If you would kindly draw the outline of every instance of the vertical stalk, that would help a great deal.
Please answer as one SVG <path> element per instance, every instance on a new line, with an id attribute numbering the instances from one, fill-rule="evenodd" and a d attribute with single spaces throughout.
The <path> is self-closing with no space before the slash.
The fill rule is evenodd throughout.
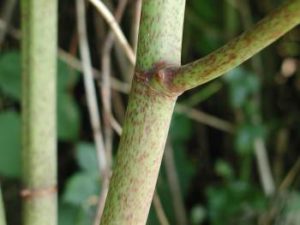
<path id="1" fill-rule="evenodd" d="M 57 46 L 57 0 L 22 0 L 22 66 L 22 80 L 23 84 L 22 89 L 22 119 L 23 149 L 22 153 L 23 157 L 23 188 L 22 192 L 23 202 L 23 225 L 57 225 L 57 219 L 56 168 L 56 64 L 57 56 L 56 52 Z"/>
<path id="2" fill-rule="evenodd" d="M 159 78 L 158 72 L 163 66 L 170 65 L 180 66 L 183 21 L 184 17 L 185 0 L 152 0 L 150 1 L 143 1 L 138 46 L 136 70 L 129 99 L 123 131 L 120 143 L 114 170 L 101 223 L 103 225 L 127 225 L 131 224 L 138 225 L 144 225 L 146 222 L 154 191 L 160 166 L 172 114 L 177 96 L 172 96 L 164 93 L 155 86 L 151 80 Z"/>
<path id="3" fill-rule="evenodd" d="M 5 212 L 4 201 L 2 197 L 2 193 L 1 186 L 0 187 L 0 225 L 6 225 L 6 219 Z"/>

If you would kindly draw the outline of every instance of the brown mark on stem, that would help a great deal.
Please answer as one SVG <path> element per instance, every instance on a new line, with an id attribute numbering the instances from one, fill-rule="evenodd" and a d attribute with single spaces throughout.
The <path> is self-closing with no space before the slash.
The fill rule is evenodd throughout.
<path id="1" fill-rule="evenodd" d="M 170 98 L 176 98 L 183 93 L 184 89 L 179 87 L 174 88 L 172 84 L 172 82 L 177 73 L 179 67 L 175 66 L 174 66 L 162 61 L 155 63 L 151 69 L 147 71 L 140 71 L 136 68 L 135 73 L 134 79 L 135 78 L 137 82 L 143 83 L 145 85 L 154 93 L 158 95 L 161 95 Z"/>

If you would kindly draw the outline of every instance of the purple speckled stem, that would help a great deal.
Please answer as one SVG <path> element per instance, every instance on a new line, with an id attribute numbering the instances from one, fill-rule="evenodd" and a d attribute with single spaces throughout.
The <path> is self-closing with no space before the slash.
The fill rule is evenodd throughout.
<path id="1" fill-rule="evenodd" d="M 251 30 L 244 33 L 240 36 L 234 39 L 221 48 L 215 51 L 203 58 L 179 68 L 179 69 L 167 85 L 169 89 L 174 92 L 183 91 L 196 87 L 220 76 L 242 63 L 267 46 L 279 38 L 294 27 L 300 23 L 300 0 L 287 0 L 285 4 L 275 10 L 256 25 Z"/>
<path id="2" fill-rule="evenodd" d="M 130 95 L 125 121 L 114 170 L 101 223 L 101 225 L 145 225 L 157 179 L 170 122 L 177 96 L 183 92 L 217 77 L 241 63 L 297 25 L 300 20 L 300 0 L 289 0 L 281 7 L 268 16 L 251 31 L 247 32 L 218 50 L 204 58 L 184 66 L 180 66 L 182 31 L 184 16 L 185 0 L 144 0 L 143 3 L 138 45 L 137 61 L 136 70 Z"/>
<path id="3" fill-rule="evenodd" d="M 184 16 L 185 0 L 143 0 L 138 46 L 136 72 L 131 91 L 122 135 L 118 151 L 117 157 L 101 223 L 103 225 L 144 225 L 147 219 L 157 179 L 170 122 L 177 96 L 172 96 L 162 93 L 151 86 L 148 82 L 154 77 L 158 77 L 156 71 L 166 64 L 180 66 L 182 33 Z"/>

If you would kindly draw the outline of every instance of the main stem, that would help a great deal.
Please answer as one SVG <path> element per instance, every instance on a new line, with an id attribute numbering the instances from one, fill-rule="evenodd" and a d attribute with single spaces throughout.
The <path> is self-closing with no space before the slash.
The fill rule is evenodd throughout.
<path id="1" fill-rule="evenodd" d="M 23 225 L 57 225 L 56 168 L 56 66 L 57 56 L 56 52 L 57 46 L 57 0 L 22 0 L 22 63 L 23 69 L 22 80 L 23 84 L 22 91 L 22 112 L 23 126 L 22 130 L 23 140 L 23 188 L 22 192 L 23 202 Z"/>
<path id="2" fill-rule="evenodd" d="M 129 99 L 123 131 L 120 143 L 115 166 L 101 223 L 103 225 L 144 225 L 147 219 L 157 179 L 170 122 L 177 96 L 164 93 L 151 84 L 151 80 L 159 79 L 158 70 L 167 65 L 180 66 L 182 33 L 184 16 L 185 0 L 152 0 L 150 1 L 143 1 L 138 47 L 136 70 Z"/>

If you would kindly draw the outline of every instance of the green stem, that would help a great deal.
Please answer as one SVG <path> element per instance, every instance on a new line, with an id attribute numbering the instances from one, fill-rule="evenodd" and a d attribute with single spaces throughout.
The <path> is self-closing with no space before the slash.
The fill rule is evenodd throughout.
<path id="1" fill-rule="evenodd" d="M 23 137 L 23 189 L 22 193 L 23 199 L 23 225 L 57 225 L 56 168 L 56 66 L 57 56 L 56 52 L 57 46 L 57 0 L 22 0 L 22 67 L 23 97 L 22 101 Z"/>
<path id="2" fill-rule="evenodd" d="M 183 66 L 178 69 L 176 73 L 164 80 L 164 85 L 169 90 L 173 92 L 181 92 L 193 88 L 220 76 L 230 70 L 237 66 L 276 40 L 294 27 L 300 23 L 300 0 L 288 0 L 286 3 L 274 11 L 255 26 L 250 31 L 246 32 L 237 38 L 229 42 L 229 43 L 205 57 L 189 64 Z"/>
<path id="3" fill-rule="evenodd" d="M 0 225 L 6 225 L 6 219 L 5 212 L 4 201 L 2 197 L 2 193 L 1 186 L 0 187 Z"/>
<path id="4" fill-rule="evenodd" d="M 157 179 L 170 122 L 177 96 L 169 96 L 157 90 L 155 86 L 151 86 L 151 80 L 157 78 L 157 70 L 165 65 L 180 65 L 181 51 L 181 45 L 183 25 L 185 0 L 152 0 L 143 2 L 138 45 L 136 72 L 131 91 L 122 135 L 117 156 L 116 163 L 113 174 L 101 223 L 103 225 L 127 225 L 131 224 L 138 225 L 144 225 L 147 219 Z"/>

